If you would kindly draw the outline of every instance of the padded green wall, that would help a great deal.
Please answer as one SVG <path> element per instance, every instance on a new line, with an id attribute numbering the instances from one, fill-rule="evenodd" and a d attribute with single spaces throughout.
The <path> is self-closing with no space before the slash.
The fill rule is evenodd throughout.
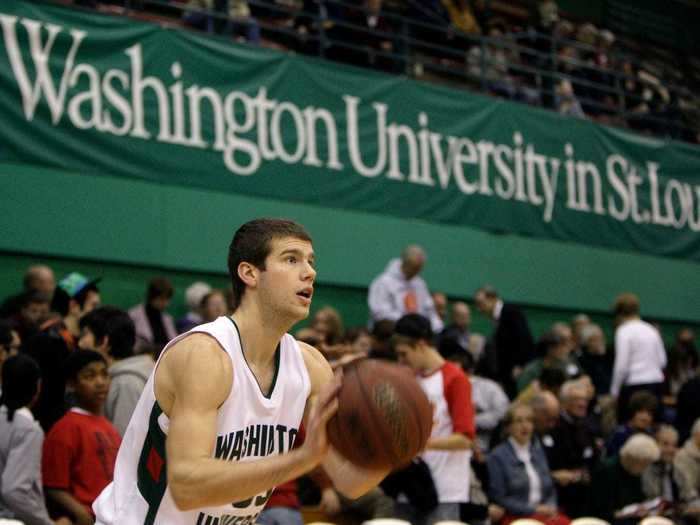
<path id="1" fill-rule="evenodd" d="M 156 270 L 168 270 L 181 288 L 199 274 L 213 275 L 216 282 L 224 284 L 226 249 L 236 226 L 255 216 L 287 216 L 303 222 L 313 234 L 319 265 L 317 306 L 327 302 L 339 305 L 353 325 L 366 319 L 365 290 L 372 278 L 409 242 L 423 244 L 429 255 L 425 276 L 432 289 L 441 290 L 454 297 L 470 297 L 481 283 L 493 283 L 507 300 L 531 306 L 533 321 L 539 328 L 553 319 L 578 311 L 606 313 L 616 293 L 629 290 L 641 295 L 644 315 L 657 319 L 697 323 L 700 305 L 700 264 L 558 242 L 532 239 L 477 230 L 283 202 L 85 174 L 79 174 L 27 165 L 0 164 L 0 253 L 51 257 L 60 272 L 84 263 L 64 261 L 90 261 L 86 272 L 114 275 L 115 287 L 106 278 L 105 289 L 109 301 L 125 306 L 141 299 L 144 283 Z M 2 270 L 1 294 L 13 291 L 27 260 L 7 255 L 1 258 Z"/>

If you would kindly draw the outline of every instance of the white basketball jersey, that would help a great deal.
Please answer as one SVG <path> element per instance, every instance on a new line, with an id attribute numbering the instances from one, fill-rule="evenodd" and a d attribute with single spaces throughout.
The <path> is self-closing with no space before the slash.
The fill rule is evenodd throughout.
<path id="1" fill-rule="evenodd" d="M 230 317 L 220 317 L 216 321 L 199 326 L 171 341 L 165 348 L 161 356 L 177 341 L 194 332 L 204 332 L 214 337 L 231 358 L 233 370 L 233 386 L 228 397 L 219 410 L 217 424 L 217 437 L 210 455 L 225 461 L 250 461 L 290 451 L 297 434 L 310 390 L 310 381 L 300 348 L 292 336 L 284 334 L 276 353 L 276 371 L 269 395 L 264 395 L 246 361 L 237 327 Z M 270 497 L 272 489 L 248 500 L 217 507 L 210 507 L 184 512 L 176 508 L 167 484 L 167 461 L 165 446 L 169 420 L 157 403 L 154 390 L 155 371 L 149 378 L 125 433 L 117 458 L 113 482 L 105 488 L 93 506 L 99 525 L 252 525 Z"/>

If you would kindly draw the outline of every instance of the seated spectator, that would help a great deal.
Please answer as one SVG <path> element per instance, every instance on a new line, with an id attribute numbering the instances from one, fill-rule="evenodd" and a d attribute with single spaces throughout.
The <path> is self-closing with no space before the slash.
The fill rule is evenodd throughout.
<path id="1" fill-rule="evenodd" d="M 81 349 L 99 351 L 109 362 L 110 387 L 104 409 L 105 416 L 111 421 L 122 437 L 154 366 L 153 358 L 148 354 L 134 355 L 135 333 L 133 322 L 126 312 L 110 306 L 104 306 L 94 310 L 81 319 L 82 334 L 78 344 Z"/>
<path id="2" fill-rule="evenodd" d="M 26 525 L 71 525 L 71 521 L 63 516 L 54 522 L 50 517 L 45 505 L 41 475 L 41 457 L 44 435 L 39 424 L 35 420 L 29 408 L 37 401 L 40 385 L 40 368 L 33 359 L 25 355 L 17 355 L 8 358 L 2 370 L 3 393 L 0 397 L 0 522 L 4 518 L 20 520 Z"/>
<path id="3" fill-rule="evenodd" d="M 136 351 L 140 352 L 154 346 L 160 349 L 177 335 L 172 317 L 165 312 L 171 300 L 174 293 L 173 287 L 169 280 L 163 277 L 155 277 L 149 283 L 146 298 L 146 302 L 133 307 L 128 312 L 135 325 L 136 333 Z"/>
<path id="4" fill-rule="evenodd" d="M 567 524 L 571 521 L 558 511 L 556 495 L 545 454 L 537 440 L 533 438 L 534 427 L 532 407 L 514 402 L 503 420 L 509 438 L 490 452 L 488 459 L 489 485 L 489 495 L 492 502 L 506 510 L 506 516 L 500 523 L 507 524 L 519 518 L 532 518 L 548 525 Z"/>
<path id="5" fill-rule="evenodd" d="M 558 423 L 549 434 L 549 442 L 543 442 L 552 476 L 556 487 L 560 505 L 566 514 L 572 517 L 579 517 L 587 515 L 587 506 L 591 475 L 598 458 L 594 432 L 587 420 L 587 411 L 591 393 L 582 382 L 569 380 L 563 385 L 560 394 L 562 410 Z"/>
<path id="6" fill-rule="evenodd" d="M 697 419 L 692 427 L 690 436 L 686 441 L 683 446 L 678 452 L 674 460 L 674 468 L 682 472 L 689 480 L 691 484 L 696 490 L 700 491 L 700 419 Z"/>
<path id="7" fill-rule="evenodd" d="M 657 399 L 651 394 L 644 391 L 633 393 L 629 403 L 629 411 L 631 415 L 627 422 L 617 428 L 606 444 L 606 455 L 609 457 L 617 455 L 621 448 L 630 436 L 639 433 L 651 434 L 653 426 L 658 403 Z"/>
<path id="8" fill-rule="evenodd" d="M 555 89 L 555 107 L 558 113 L 567 116 L 579 118 L 586 118 L 586 116 L 579 101 L 574 92 L 571 82 L 567 80 L 562 80 L 557 85 Z"/>
<path id="9" fill-rule="evenodd" d="M 442 292 L 432 292 L 431 294 L 437 315 L 443 322 L 444 325 L 447 321 L 448 307 L 448 300 L 446 295 Z"/>
<path id="10" fill-rule="evenodd" d="M 700 500 L 697 489 L 686 472 L 673 466 L 677 452 L 678 434 L 674 428 L 668 425 L 661 425 L 656 432 L 655 437 L 660 450 L 660 459 L 651 465 L 642 475 L 642 488 L 647 499 L 661 498 L 670 505 L 671 516 L 676 523 L 682 523 L 686 517 L 700 516 Z"/>
<path id="11" fill-rule="evenodd" d="M 336 309 L 330 306 L 325 306 L 317 311 L 313 316 L 310 325 L 316 332 L 320 334 L 325 345 L 335 345 L 341 343 L 343 338 L 344 328 L 341 316 Z"/>
<path id="12" fill-rule="evenodd" d="M 691 429 L 696 420 L 700 419 L 700 403 L 697 402 L 700 397 L 700 375 L 686 382 L 681 388 L 677 397 L 675 426 L 679 432 L 679 441 L 684 443 L 691 434 Z"/>
<path id="13" fill-rule="evenodd" d="M 641 477 L 645 470 L 660 457 L 660 451 L 654 439 L 647 435 L 638 434 L 631 437 L 624 445 L 620 451 L 621 455 L 609 458 L 594 472 L 591 485 L 592 491 L 590 509 L 592 515 L 605 520 L 613 525 L 630 525 L 635 524 L 647 514 L 637 508 L 625 508 L 631 505 L 643 503 L 647 499 L 642 489 L 642 482 Z"/>
<path id="14" fill-rule="evenodd" d="M 579 338 L 580 342 L 580 351 L 577 357 L 583 372 L 590 377 L 598 395 L 605 395 L 609 393 L 612 378 L 613 364 L 613 358 L 611 353 L 607 352 L 605 336 L 599 325 L 595 324 L 589 324 L 581 329 Z"/>
<path id="15" fill-rule="evenodd" d="M 544 367 L 539 378 L 531 382 L 530 385 L 517 396 L 516 401 L 524 403 L 528 403 L 537 395 L 543 392 L 549 392 L 553 394 L 555 398 L 558 398 L 561 387 L 567 379 L 566 373 L 559 367 Z"/>
<path id="16" fill-rule="evenodd" d="M 371 337 L 372 341 L 369 356 L 371 358 L 383 359 L 392 361 L 396 361 L 396 356 L 393 350 L 391 341 L 394 329 L 395 322 L 390 320 L 379 320 L 374 323 L 371 332 Z"/>
<path id="17" fill-rule="evenodd" d="M 207 323 L 212 322 L 219 318 L 219 317 L 227 315 L 227 306 L 224 291 L 215 289 L 206 294 L 202 299 L 200 310 L 202 314 L 202 322 Z"/>
<path id="18" fill-rule="evenodd" d="M 469 307 L 465 302 L 459 301 L 452 304 L 452 322 L 443 329 L 438 338 L 438 346 L 447 340 L 451 340 L 457 343 L 464 351 L 470 351 L 470 337 L 471 311 Z"/>
<path id="19" fill-rule="evenodd" d="M 183 13 L 183 20 L 188 26 L 209 32 L 224 33 L 230 35 L 242 35 L 249 42 L 257 45 L 260 41 L 260 29 L 256 20 L 251 15 L 247 0 L 189 0 L 185 6 Z"/>
<path id="20" fill-rule="evenodd" d="M 65 371 L 68 384 L 74 389 L 77 405 L 64 415 L 53 427 L 47 436 L 43 447 L 42 472 L 48 498 L 63 514 L 68 514 L 77 525 L 93 524 L 92 503 L 104 488 L 112 481 L 117 452 L 121 441 L 118 431 L 102 414 L 110 383 L 106 360 L 101 353 L 85 350 L 75 350 L 66 361 Z"/>
<path id="21" fill-rule="evenodd" d="M 472 386 L 472 401 L 476 415 L 475 420 L 477 439 L 475 450 L 478 460 L 489 451 L 493 431 L 498 428 L 508 409 L 509 401 L 507 396 L 500 385 L 494 381 L 474 374 L 475 361 L 469 352 L 453 340 L 447 339 L 442 342 L 438 348 L 441 355 L 446 359 L 458 364 L 468 376 Z"/>
<path id="22" fill-rule="evenodd" d="M 20 339 L 18 333 L 12 328 L 12 324 L 6 320 L 0 319 L 0 395 L 2 392 L 2 370 L 5 360 L 18 353 L 20 345 Z"/>
<path id="23" fill-rule="evenodd" d="M 184 333 L 202 323 L 201 308 L 202 298 L 212 290 L 211 286 L 203 282 L 199 281 L 191 284 L 185 291 L 185 301 L 189 311 L 181 318 L 176 321 L 176 328 L 178 333 Z"/>
<path id="24" fill-rule="evenodd" d="M 482 33 L 482 29 L 479 25 L 470 5 L 469 0 L 442 0 L 442 3 L 447 11 L 452 27 L 465 34 L 479 35 Z"/>
<path id="25" fill-rule="evenodd" d="M 541 337 L 537 344 L 537 354 L 544 354 L 544 357 L 532 360 L 524 369 L 522 373 L 517 380 L 518 392 L 522 392 L 534 380 L 538 378 L 545 367 L 558 367 L 564 371 L 568 380 L 579 375 L 580 375 L 580 367 L 571 353 L 573 349 L 573 340 L 571 336 L 571 332 L 567 325 L 561 324 L 559 329 L 552 327 L 552 329 Z M 568 337 L 561 330 L 564 326 L 568 331 Z"/>

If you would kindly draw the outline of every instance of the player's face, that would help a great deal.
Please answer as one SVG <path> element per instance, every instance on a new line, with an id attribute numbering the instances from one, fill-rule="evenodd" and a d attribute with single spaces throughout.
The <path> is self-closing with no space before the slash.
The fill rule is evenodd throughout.
<path id="1" fill-rule="evenodd" d="M 266 306 L 275 310 L 281 315 L 289 316 L 296 320 L 301 320 L 308 316 L 313 294 L 313 287 L 316 275 L 315 264 L 315 257 L 311 243 L 300 239 L 288 237 L 289 238 L 273 239 L 270 253 L 265 262 L 265 270 L 260 273 L 259 293 Z"/>

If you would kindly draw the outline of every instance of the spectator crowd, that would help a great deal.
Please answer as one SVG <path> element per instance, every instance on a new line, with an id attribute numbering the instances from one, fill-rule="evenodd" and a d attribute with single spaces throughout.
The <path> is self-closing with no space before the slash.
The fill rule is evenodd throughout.
<path id="1" fill-rule="evenodd" d="M 532 334 L 525 312 L 488 285 L 481 286 L 468 301 L 454 300 L 431 288 L 421 275 L 429 257 L 420 246 L 410 245 L 373 280 L 368 291 L 368 324 L 346 328 L 341 313 L 329 305 L 316 310 L 308 325 L 295 332 L 296 338 L 318 347 L 335 369 L 357 359 L 393 360 L 411 368 L 434 407 L 434 427 L 425 449 L 410 465 L 395 471 L 376 489 L 356 501 L 337 494 L 321 467 L 302 479 L 277 487 L 258 523 L 301 523 L 303 506 L 316 505 L 328 518 L 341 514 L 361 520 L 395 516 L 417 524 L 431 524 L 441 519 L 459 519 L 468 523 L 508 523 L 525 516 L 550 525 L 565 525 L 577 517 L 594 516 L 616 525 L 633 524 L 648 515 L 664 515 L 679 523 L 694 525 L 700 515 L 700 422 L 698 354 L 692 329 L 680 330 L 673 345 L 666 349 L 657 326 L 642 319 L 639 299 L 632 293 L 620 293 L 613 303 L 614 338 L 607 342 L 604 329 L 583 313 L 555 323 L 541 335 Z M 177 320 L 167 313 L 175 290 L 166 277 L 154 277 L 146 286 L 143 302 L 126 310 L 101 304 L 100 279 L 73 272 L 56 280 L 50 267 L 37 264 L 27 269 L 18 293 L 3 300 L 0 317 L 0 518 L 14 518 L 26 524 L 93 524 L 92 503 L 112 478 L 117 451 L 133 410 L 165 344 L 176 335 L 232 312 L 231 293 L 194 281 L 184 293 L 188 312 Z M 490 333 L 479 334 L 472 331 L 472 307 L 493 324 Z"/>
<path id="2" fill-rule="evenodd" d="M 700 72 L 690 56 L 633 35 L 620 35 L 562 12 L 555 0 L 520 0 L 512 3 L 495 0 L 222 0 L 190 0 L 183 2 L 156 0 L 74 0 L 79 4 L 102 8 L 106 4 L 122 4 L 148 12 L 166 13 L 171 21 L 193 29 L 227 35 L 240 41 L 312 55 L 395 74 L 403 74 L 481 91 L 491 95 L 549 109 L 571 117 L 584 118 L 653 135 L 700 143 L 700 106 L 696 93 Z"/>

